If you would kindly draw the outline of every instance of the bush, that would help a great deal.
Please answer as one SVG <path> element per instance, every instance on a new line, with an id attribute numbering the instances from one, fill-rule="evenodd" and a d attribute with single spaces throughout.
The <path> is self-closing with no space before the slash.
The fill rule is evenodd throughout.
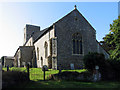
<path id="1" fill-rule="evenodd" d="M 109 64 L 108 70 L 109 69 L 111 72 L 109 74 L 113 73 L 112 80 L 118 80 L 119 82 L 120 78 L 120 61 L 115 60 L 111 59 L 109 59 L 105 61 Z"/>
<path id="2" fill-rule="evenodd" d="M 30 80 L 28 78 L 28 76 L 26 72 L 16 71 L 3 71 L 2 74 L 2 78 L 3 88 L 9 87 L 9 86 L 18 84 L 22 82 Z"/>
<path id="3" fill-rule="evenodd" d="M 103 80 L 109 80 L 113 81 L 114 80 L 115 81 L 120 80 L 120 61 L 110 59 L 106 60 L 105 59 L 104 55 L 99 53 L 90 53 L 84 56 L 84 63 L 85 67 L 88 71 L 93 72 L 93 70 L 94 70 L 96 65 L 100 66 L 99 67 L 99 71 L 101 74 L 102 81 Z"/>
<path id="4" fill-rule="evenodd" d="M 92 73 L 88 71 L 79 73 L 80 72 L 72 71 L 73 72 L 69 71 L 65 71 L 57 74 L 52 74 L 49 76 L 49 80 L 61 80 L 74 81 L 92 81 Z"/>
<path id="5" fill-rule="evenodd" d="M 84 59 L 84 64 L 86 69 L 90 71 L 93 71 L 94 70 L 96 65 L 99 66 L 99 70 L 102 70 L 105 66 L 105 59 L 104 54 L 96 53 L 90 53 L 86 55 L 85 54 L 83 61 Z"/>
<path id="6" fill-rule="evenodd" d="M 106 63 L 104 54 L 95 52 L 96 53 L 90 53 L 86 55 L 85 55 L 83 59 L 85 68 L 92 73 L 93 73 L 93 70 L 95 70 L 95 66 L 99 66 L 99 71 L 102 75 L 101 78 L 105 78 L 106 73 L 105 75 L 106 71 Z"/>

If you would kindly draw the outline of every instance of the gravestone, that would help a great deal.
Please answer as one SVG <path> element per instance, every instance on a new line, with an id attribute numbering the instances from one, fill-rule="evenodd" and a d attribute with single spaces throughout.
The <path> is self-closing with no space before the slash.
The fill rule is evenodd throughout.
<path id="1" fill-rule="evenodd" d="M 72 62 L 70 65 L 71 70 L 74 70 L 74 64 Z"/>
<path id="2" fill-rule="evenodd" d="M 99 66 L 95 66 L 95 69 L 93 73 L 93 81 L 95 82 L 101 80 L 101 75 L 99 71 L 97 70 L 99 70 Z"/>

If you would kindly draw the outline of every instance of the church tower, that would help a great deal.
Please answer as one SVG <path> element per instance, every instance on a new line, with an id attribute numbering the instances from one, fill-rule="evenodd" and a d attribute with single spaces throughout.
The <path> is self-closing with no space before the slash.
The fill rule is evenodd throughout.
<path id="1" fill-rule="evenodd" d="M 24 29 L 24 44 L 35 34 L 40 32 L 40 28 L 41 27 L 37 26 L 26 24 L 25 28 Z"/>

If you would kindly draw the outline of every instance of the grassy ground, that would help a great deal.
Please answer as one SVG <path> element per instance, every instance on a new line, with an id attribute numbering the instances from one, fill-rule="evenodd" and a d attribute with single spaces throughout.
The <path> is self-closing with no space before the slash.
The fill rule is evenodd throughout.
<path id="1" fill-rule="evenodd" d="M 30 68 L 30 80 L 35 81 L 43 80 L 43 72 L 41 68 Z M 46 72 L 45 78 L 48 79 L 48 76 L 51 74 L 55 74 L 59 72 L 58 70 L 54 70 L 50 69 L 47 71 Z M 17 68 L 19 67 L 13 67 L 9 69 L 12 71 L 16 70 L 19 71 L 23 71 L 27 72 L 27 69 L 23 67 Z M 62 70 L 62 72 L 65 71 L 72 71 L 83 72 L 87 70 L 83 69 L 81 70 Z M 3 70 L 7 71 L 7 68 L 3 68 Z"/>
<path id="2" fill-rule="evenodd" d="M 120 82 L 83 82 L 69 81 L 35 81 L 37 82 L 33 82 L 23 83 L 21 84 L 16 87 L 13 88 L 117 88 L 117 90 L 120 89 Z"/>
<path id="3" fill-rule="evenodd" d="M 120 82 L 102 82 L 104 81 L 98 82 L 86 82 L 70 81 L 50 81 L 52 80 L 47 81 L 43 81 L 43 73 L 41 69 L 39 68 L 30 68 L 30 80 L 32 81 L 28 82 L 24 82 L 18 85 L 14 86 L 14 88 L 116 88 L 120 89 Z M 47 78 L 50 74 L 54 74 L 60 72 L 57 70 L 53 70 L 49 69 L 49 71 L 46 71 L 46 80 Z M 27 69 L 25 68 L 19 68 L 13 67 L 9 69 L 12 70 L 16 70 L 23 71 L 27 72 Z M 72 71 L 83 72 L 87 70 L 84 69 L 82 70 L 62 70 L 65 71 Z M 3 68 L 3 70 L 6 70 L 6 68 Z"/>

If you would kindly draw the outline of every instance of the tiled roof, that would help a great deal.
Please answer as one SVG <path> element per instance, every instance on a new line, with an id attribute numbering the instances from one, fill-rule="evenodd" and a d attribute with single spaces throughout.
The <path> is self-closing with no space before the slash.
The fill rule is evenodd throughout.
<path id="1" fill-rule="evenodd" d="M 51 25 L 51 26 L 41 31 L 40 32 L 38 36 L 33 42 L 34 43 L 38 40 L 46 33 L 53 28 L 53 25 Z"/>

